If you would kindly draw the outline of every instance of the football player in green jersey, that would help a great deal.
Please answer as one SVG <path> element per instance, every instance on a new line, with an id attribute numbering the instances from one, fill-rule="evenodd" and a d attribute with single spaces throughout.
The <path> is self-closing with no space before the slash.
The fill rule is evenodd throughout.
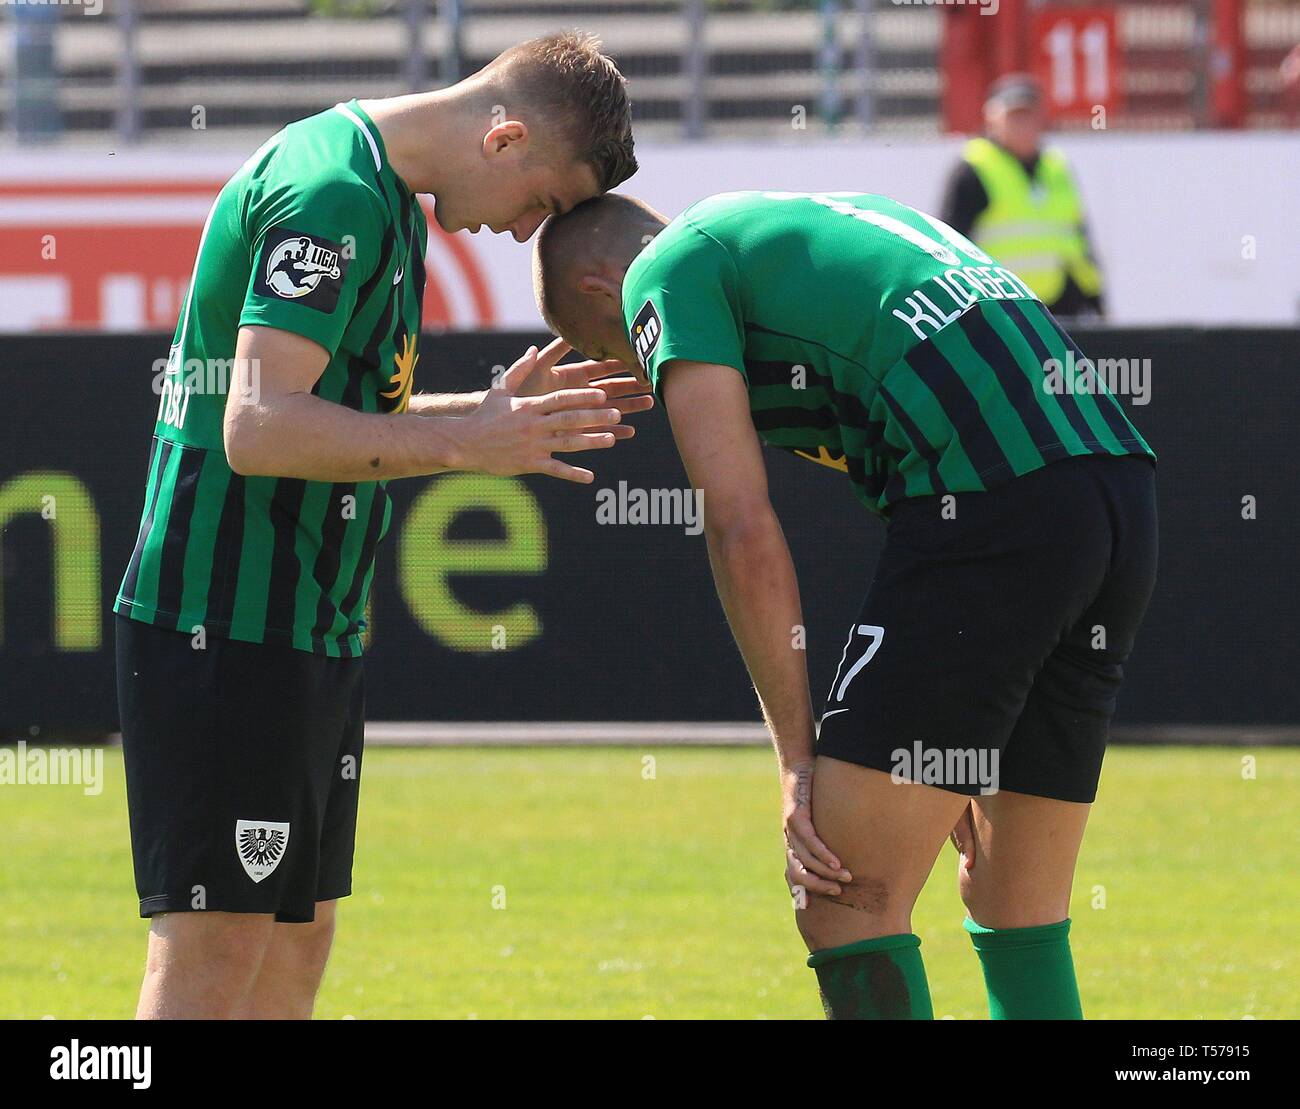
<path id="1" fill-rule="evenodd" d="M 703 498 L 704 527 L 718 592 L 756 688 L 779 758 L 789 884 L 828 1016 L 845 1018 L 930 1018 L 932 1004 L 910 911 L 947 836 L 959 845 L 959 884 L 995 1018 L 1081 1017 L 1068 931 L 1071 882 L 1123 670 L 1153 587 L 1156 545 L 1153 453 L 1095 371 L 1024 282 L 941 221 L 885 197 L 866 194 L 751 192 L 710 196 L 670 222 L 632 197 L 599 197 L 543 225 L 533 266 L 539 306 L 551 327 L 587 356 L 638 364 L 665 405 L 690 480 Z M 842 470 L 865 506 L 887 521 L 885 546 L 816 725 L 804 658 L 799 588 L 784 537 L 769 500 L 760 442 Z"/>
<path id="2" fill-rule="evenodd" d="M 141 916 L 152 917 L 148 961 L 137 1014 L 146 1017 L 309 1017 L 332 940 L 336 900 L 350 893 L 364 710 L 360 652 L 375 552 L 392 515 L 385 480 L 455 469 L 590 481 L 592 472 L 561 461 L 561 453 L 608 447 L 631 433 L 621 417 L 649 406 L 632 379 L 607 380 L 613 364 L 557 365 L 567 348 L 530 349 L 486 391 L 459 395 L 411 394 L 420 328 L 427 226 L 415 193 L 433 194 L 437 220 L 445 230 L 490 228 L 527 241 L 543 219 L 617 185 L 636 169 L 623 77 L 591 38 L 575 33 L 524 43 L 451 89 L 385 100 L 351 101 L 282 129 L 222 189 L 208 217 L 161 386 L 140 530 L 116 600 L 118 684 L 135 871 Z"/>

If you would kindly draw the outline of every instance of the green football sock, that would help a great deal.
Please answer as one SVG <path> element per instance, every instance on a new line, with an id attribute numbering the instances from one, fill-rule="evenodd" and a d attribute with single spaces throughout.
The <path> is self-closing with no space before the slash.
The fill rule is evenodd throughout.
<path id="1" fill-rule="evenodd" d="M 876 938 L 814 952 L 808 957 L 808 966 L 815 970 L 827 1019 L 933 1020 L 933 1011 L 925 970 L 919 950 L 920 938 L 910 933 Z"/>
<path id="2" fill-rule="evenodd" d="M 1069 940 L 1070 920 L 1039 926 L 995 930 L 985 928 L 968 918 L 965 923 L 982 966 L 992 1019 L 1079 1020 L 1083 1017 Z"/>

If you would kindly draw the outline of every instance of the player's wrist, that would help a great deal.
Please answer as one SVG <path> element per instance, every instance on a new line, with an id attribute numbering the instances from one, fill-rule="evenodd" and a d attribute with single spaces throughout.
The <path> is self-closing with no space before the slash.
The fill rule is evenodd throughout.
<path id="1" fill-rule="evenodd" d="M 809 731 L 805 733 L 772 733 L 773 742 L 777 757 L 779 770 L 782 775 L 796 775 L 801 771 L 813 766 L 816 758 L 814 733 Z"/>
<path id="2" fill-rule="evenodd" d="M 418 394 L 411 397 L 409 411 L 413 414 L 425 417 L 463 417 L 473 413 L 481 404 L 487 392 L 481 390 L 471 392 L 444 394 Z"/>
<path id="3" fill-rule="evenodd" d="M 809 749 L 792 756 L 785 756 L 778 752 L 778 763 L 779 773 L 783 779 L 795 779 L 801 774 L 811 770 L 815 765 L 815 753 Z"/>
<path id="4" fill-rule="evenodd" d="M 473 428 L 475 422 L 474 413 L 462 417 L 446 416 L 429 417 L 422 420 L 434 434 L 428 456 L 431 472 L 444 471 L 471 471 L 476 469 Z"/>

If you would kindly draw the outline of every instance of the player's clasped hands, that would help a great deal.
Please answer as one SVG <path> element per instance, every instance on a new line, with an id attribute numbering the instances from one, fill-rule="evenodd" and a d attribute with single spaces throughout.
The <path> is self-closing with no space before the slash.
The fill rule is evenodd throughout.
<path id="1" fill-rule="evenodd" d="M 558 338 L 541 351 L 533 346 L 497 380 L 471 418 L 475 428 L 467 445 L 468 469 L 499 475 L 537 473 L 581 483 L 594 481 L 594 472 L 554 459 L 553 454 L 608 448 L 636 433 L 633 427 L 621 423 L 623 415 L 648 410 L 655 403 L 638 380 L 617 360 L 557 364 L 572 349 Z"/>

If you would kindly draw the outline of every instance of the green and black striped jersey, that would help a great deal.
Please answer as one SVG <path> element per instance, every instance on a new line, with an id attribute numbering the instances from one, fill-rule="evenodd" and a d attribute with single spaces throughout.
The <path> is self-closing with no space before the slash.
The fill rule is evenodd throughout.
<path id="1" fill-rule="evenodd" d="M 382 481 L 340 484 L 234 474 L 225 458 L 222 427 L 239 327 L 263 325 L 304 335 L 329 351 L 329 362 L 313 393 L 329 401 L 363 412 L 403 412 L 408 407 L 421 319 L 427 226 L 420 204 L 389 166 L 379 131 L 354 100 L 286 127 L 263 146 L 220 191 L 204 227 L 188 293 L 165 369 L 154 378 L 160 396 L 139 533 L 116 602 L 114 611 L 152 624 L 255 642 L 277 642 L 319 654 L 348 657 L 359 654 L 376 547 L 388 528 L 392 507 Z M 256 366 L 248 389 L 258 389 Z"/>
<path id="2" fill-rule="evenodd" d="M 632 344 L 658 392 L 663 366 L 675 359 L 732 366 L 745 377 L 754 425 L 764 442 L 847 472 L 861 500 L 882 516 L 901 498 L 984 490 L 1066 456 L 1153 454 L 1101 379 L 1029 287 L 940 220 L 879 195 L 748 192 L 716 195 L 692 206 L 665 228 L 636 258 L 623 281 L 623 310 Z"/>

